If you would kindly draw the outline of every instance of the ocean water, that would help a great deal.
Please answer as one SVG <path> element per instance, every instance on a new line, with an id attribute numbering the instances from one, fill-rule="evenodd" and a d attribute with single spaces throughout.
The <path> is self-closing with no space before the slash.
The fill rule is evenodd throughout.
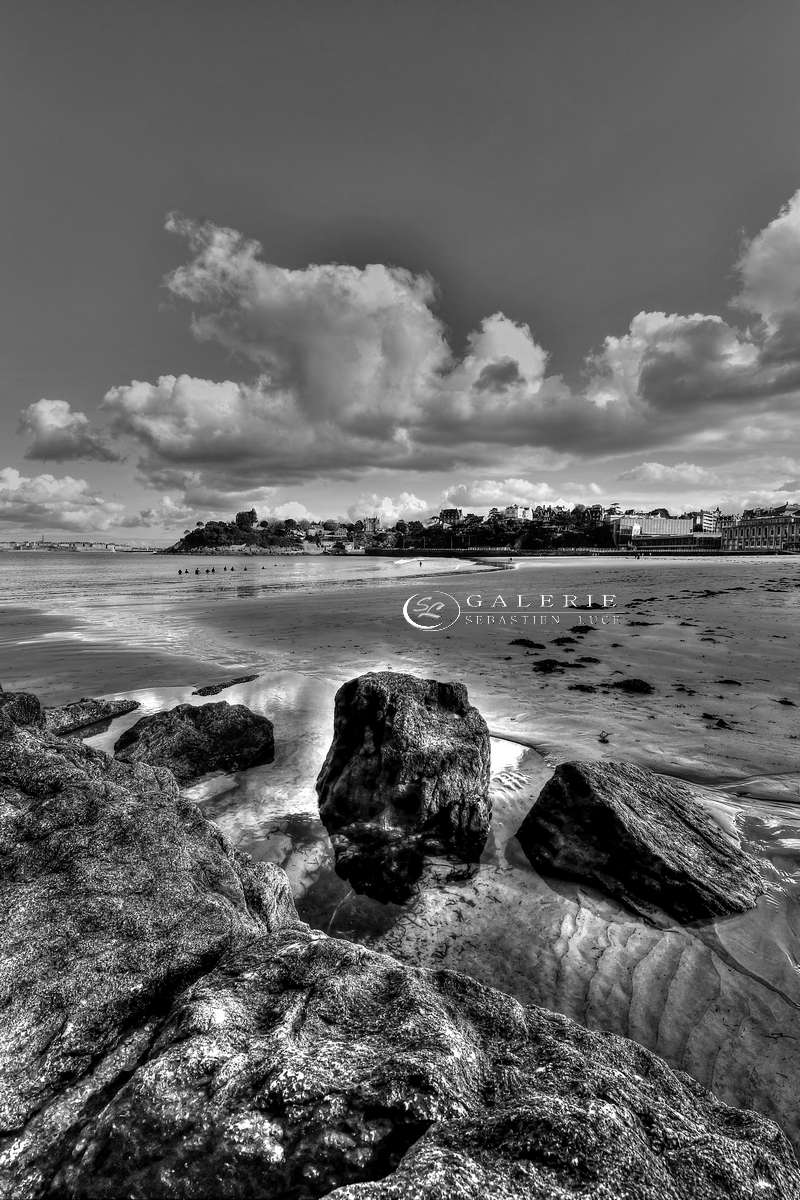
<path id="1" fill-rule="evenodd" d="M 452 572 L 461 565 L 445 559 L 393 559 L 386 557 L 309 555 L 261 556 L 183 556 L 135 553 L 10 551 L 0 552 L 0 604 L 29 606 L 44 612 L 94 613 L 106 607 L 160 601 L 167 605 L 181 602 L 187 594 L 196 597 L 230 594 L 252 594 L 253 589 L 288 591 L 296 589 L 312 591 L 333 587 L 398 580 L 422 570 L 428 573 Z"/>

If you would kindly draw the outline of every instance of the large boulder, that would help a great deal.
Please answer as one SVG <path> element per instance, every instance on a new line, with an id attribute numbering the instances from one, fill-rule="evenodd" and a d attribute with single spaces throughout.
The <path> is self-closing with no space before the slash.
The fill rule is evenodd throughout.
<path id="1" fill-rule="evenodd" d="M 114 747 L 115 757 L 128 762 L 142 762 L 168 767 L 180 782 L 186 784 L 211 771 L 218 770 L 230 771 L 247 769 L 274 760 L 273 725 L 267 718 L 252 712 L 244 705 L 233 705 L 223 702 L 195 706 L 184 704 L 142 718 L 120 736 Z"/>
<path id="2" fill-rule="evenodd" d="M 490 779 L 490 739 L 487 725 L 477 709 L 470 705 L 465 685 L 388 672 L 368 673 L 345 683 L 336 694 L 333 740 L 317 780 L 320 816 L 333 842 L 338 872 L 357 889 L 381 899 L 404 900 L 422 869 L 425 854 L 446 852 L 466 861 L 477 861 L 484 846 L 491 822 Z"/>
<path id="3" fill-rule="evenodd" d="M 683 922 L 726 916 L 753 908 L 764 888 L 757 862 L 712 818 L 686 785 L 628 761 L 563 762 L 545 785 L 516 835 L 526 854 L 536 868 L 592 884 L 631 905 L 653 905 Z"/>
<path id="4" fill-rule="evenodd" d="M 102 731 L 96 727 L 107 726 L 111 720 L 134 711 L 140 707 L 140 702 L 128 699 L 109 699 L 83 698 L 77 701 L 61 706 L 48 707 L 43 710 L 45 726 L 48 732 L 58 735 L 67 735 L 77 732 L 85 734 Z"/>
<path id="5" fill-rule="evenodd" d="M 566 1018 L 527 1006 L 461 975 L 413 969 L 365 948 L 327 938 L 297 921 L 283 871 L 240 855 L 180 792 L 167 770 L 115 761 L 77 741 L 11 727 L 0 735 L 0 1195 L 29 1200 L 169 1200 L 340 1197 L 349 1200 L 455 1200 L 626 1197 L 630 1200 L 742 1200 L 756 1195 L 788 1200 L 800 1197 L 800 1172 L 785 1136 L 765 1117 L 729 1108 L 647 1051 L 620 1037 L 588 1032 Z"/>

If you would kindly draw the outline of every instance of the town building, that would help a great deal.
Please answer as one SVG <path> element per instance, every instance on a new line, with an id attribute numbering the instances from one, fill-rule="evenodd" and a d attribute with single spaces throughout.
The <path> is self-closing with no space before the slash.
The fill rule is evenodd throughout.
<path id="1" fill-rule="evenodd" d="M 504 517 L 521 521 L 530 521 L 532 518 L 532 510 L 530 506 L 516 504 L 512 504 L 505 507 L 503 511 Z"/>
<path id="2" fill-rule="evenodd" d="M 704 533 L 699 530 L 687 534 L 677 535 L 634 537 L 626 544 L 632 550 L 649 555 L 663 553 L 677 554 L 692 553 L 718 553 L 721 547 L 721 535 L 717 533 Z"/>
<path id="3" fill-rule="evenodd" d="M 460 522 L 462 518 L 462 509 L 458 508 L 442 509 L 438 517 L 439 522 L 442 527 L 450 527 L 454 526 Z"/>
<path id="4" fill-rule="evenodd" d="M 367 517 L 366 515 L 363 519 L 364 533 L 368 535 L 376 535 L 380 530 L 380 517 L 376 515 Z"/>
<path id="5" fill-rule="evenodd" d="M 723 551 L 734 552 L 800 552 L 800 505 L 785 505 L 771 510 L 752 510 L 744 512 L 740 518 L 732 524 L 723 526 L 721 530 L 721 546 Z"/>
<path id="6" fill-rule="evenodd" d="M 722 515 L 718 507 L 713 511 L 702 510 L 697 514 L 696 523 L 696 528 L 705 533 L 718 533 L 721 523 Z"/>
<path id="7" fill-rule="evenodd" d="M 686 537 L 693 532 L 694 521 L 691 516 L 676 518 L 650 515 L 643 513 L 629 513 L 619 516 L 615 516 L 611 519 L 612 533 L 616 544 L 622 544 L 633 539 L 642 539 L 654 537 Z"/>

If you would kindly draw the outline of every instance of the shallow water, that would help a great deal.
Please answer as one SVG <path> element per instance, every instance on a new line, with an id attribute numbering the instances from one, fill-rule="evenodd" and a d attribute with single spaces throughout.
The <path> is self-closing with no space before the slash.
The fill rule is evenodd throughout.
<path id="1" fill-rule="evenodd" d="M 79 643 L 114 643 L 178 654 L 202 654 L 213 661 L 221 648 L 198 627 L 195 618 L 198 606 L 283 594 L 313 594 L 344 588 L 373 587 L 425 575 L 453 573 L 453 560 L 437 559 L 412 560 L 359 556 L 296 555 L 254 556 L 189 556 L 129 553 L 12 551 L 0 552 L 0 647 L 3 643 L 4 610 L 26 610 L 40 619 L 30 621 L 30 631 L 22 643 L 32 647 L 69 638 Z M 42 629 L 42 618 L 54 626 Z"/>

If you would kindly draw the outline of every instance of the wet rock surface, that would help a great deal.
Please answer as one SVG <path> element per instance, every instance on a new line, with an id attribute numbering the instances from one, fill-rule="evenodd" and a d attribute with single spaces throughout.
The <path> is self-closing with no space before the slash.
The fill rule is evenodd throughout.
<path id="1" fill-rule="evenodd" d="M 517 833 L 519 842 L 535 868 L 592 884 L 631 905 L 651 904 L 686 923 L 745 911 L 753 907 L 764 888 L 756 860 L 739 847 L 698 802 L 687 785 L 629 762 L 563 762 L 545 786 Z"/>
<path id="2" fill-rule="evenodd" d="M 465 686 L 390 672 L 365 674 L 343 685 L 336 694 L 333 741 L 317 780 L 320 816 L 333 842 L 338 872 L 357 889 L 382 900 L 400 901 L 408 897 L 423 868 L 426 854 L 445 852 L 468 861 L 477 861 L 487 838 L 491 819 L 489 792 L 490 764 L 490 736 L 484 719 L 469 702 Z"/>
<path id="3" fill-rule="evenodd" d="M 140 707 L 140 702 L 126 699 L 112 700 L 89 698 L 83 698 L 78 701 L 58 707 L 48 707 L 43 710 L 45 726 L 48 732 L 58 735 L 66 735 L 80 731 L 86 736 L 101 730 L 97 727 L 107 726 L 111 720 L 134 711 Z"/>
<path id="4" fill-rule="evenodd" d="M 143 718 L 123 733 L 114 746 L 115 757 L 128 762 L 144 762 L 169 768 L 180 783 L 188 783 L 213 770 L 241 770 L 272 761 L 274 757 L 273 725 L 267 718 L 252 712 L 244 705 L 233 705 L 223 702 L 196 706 L 185 704 Z"/>
<path id="5" fill-rule="evenodd" d="M 784 1135 L 766 1118 L 727 1107 L 643 1048 L 614 1035 L 590 1033 L 570 1021 L 450 972 L 418 970 L 367 949 L 325 937 L 297 921 L 284 872 L 236 853 L 162 769 L 112 760 L 75 739 L 58 739 L 29 728 L 8 727 L 0 736 L 1 996 L 0 1185 L 8 1196 L 101 1198 L 341 1196 L 343 1200 L 428 1197 L 612 1197 L 717 1200 L 765 1195 L 781 1199 L 800 1196 L 800 1173 Z"/>
<path id="6" fill-rule="evenodd" d="M 202 686 L 194 691 L 192 695 L 207 696 L 215 695 L 222 691 L 234 686 L 251 682 L 260 677 L 256 674 L 251 674 L 228 679 L 214 684 Z"/>

